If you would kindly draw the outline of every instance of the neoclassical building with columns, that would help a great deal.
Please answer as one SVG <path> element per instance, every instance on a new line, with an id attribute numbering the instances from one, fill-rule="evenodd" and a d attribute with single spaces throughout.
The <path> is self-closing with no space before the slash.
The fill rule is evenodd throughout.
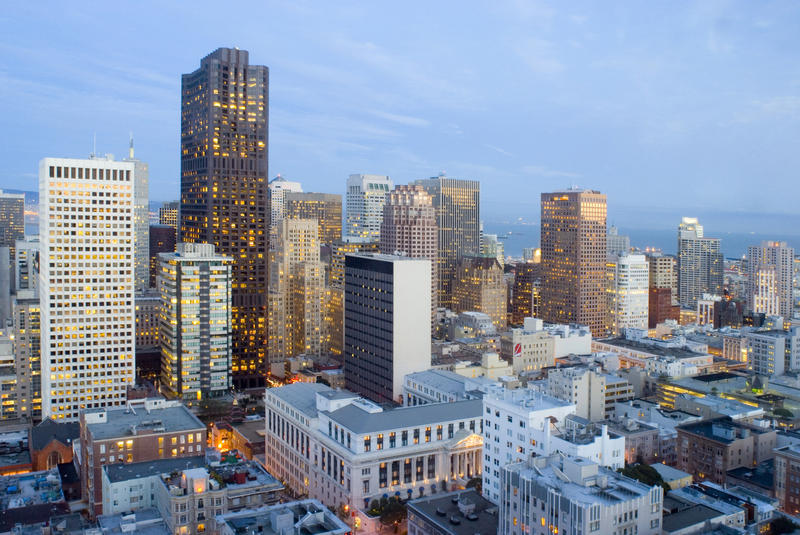
<path id="1" fill-rule="evenodd" d="M 470 478 L 480 476 L 482 469 L 482 401 L 474 400 L 385 409 L 348 391 L 331 389 L 319 384 L 298 383 L 266 390 L 266 457 L 268 469 L 294 491 L 319 500 L 331 507 L 347 504 L 352 507 L 366 507 L 370 501 L 384 496 L 417 497 L 465 485 Z"/>

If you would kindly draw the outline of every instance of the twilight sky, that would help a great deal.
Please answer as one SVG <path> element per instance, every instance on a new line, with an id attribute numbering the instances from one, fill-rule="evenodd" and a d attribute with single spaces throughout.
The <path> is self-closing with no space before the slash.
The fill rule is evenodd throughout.
<path id="1" fill-rule="evenodd" d="M 134 131 L 138 157 L 151 163 L 151 200 L 178 198 L 180 75 L 198 68 L 200 58 L 221 45 L 249 49 L 251 62 L 270 66 L 270 173 L 301 181 L 307 191 L 343 192 L 347 174 L 358 172 L 389 174 L 397 184 L 439 173 L 481 180 L 483 218 L 521 217 L 538 220 L 539 192 L 574 184 L 608 193 L 610 217 L 647 227 L 651 214 L 667 213 L 673 228 L 682 214 L 703 217 L 704 211 L 797 214 L 800 191 L 800 4 L 796 2 L 552 2 L 278 2 L 253 2 L 55 2 L 13 2 L 0 12 L 0 97 L 5 106 L 0 117 L 0 187 L 36 190 L 38 162 L 44 156 L 85 157 L 96 132 L 98 152 L 125 155 L 129 132 Z"/>

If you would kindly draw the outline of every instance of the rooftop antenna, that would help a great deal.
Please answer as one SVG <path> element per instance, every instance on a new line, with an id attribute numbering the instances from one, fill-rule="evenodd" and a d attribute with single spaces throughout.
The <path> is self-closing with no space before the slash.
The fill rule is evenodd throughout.
<path id="1" fill-rule="evenodd" d="M 130 131 L 129 136 L 130 134 L 129 153 L 129 159 L 132 160 L 134 159 L 134 140 L 132 131 Z"/>
<path id="2" fill-rule="evenodd" d="M 96 155 L 96 132 L 94 132 L 93 135 L 93 146 L 91 156 L 91 158 L 94 158 Z"/>

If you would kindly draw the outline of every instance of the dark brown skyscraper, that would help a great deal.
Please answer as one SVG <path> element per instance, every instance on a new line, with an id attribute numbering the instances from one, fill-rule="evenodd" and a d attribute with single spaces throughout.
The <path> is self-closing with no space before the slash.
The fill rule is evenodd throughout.
<path id="1" fill-rule="evenodd" d="M 605 291 L 606 247 L 606 225 L 607 207 L 605 195 L 593 190 L 568 189 L 570 190 L 541 194 L 541 262 L 542 266 L 541 313 L 543 321 L 555 323 L 576 323 L 589 326 L 594 337 L 604 333 L 607 308 Z"/>
<path id="2" fill-rule="evenodd" d="M 158 265 L 158 253 L 170 253 L 176 251 L 176 236 L 174 227 L 167 225 L 150 225 L 149 230 L 149 288 L 155 288 Z"/>
<path id="3" fill-rule="evenodd" d="M 268 230 L 269 215 L 267 198 L 268 154 L 268 67 L 249 65 L 248 51 L 221 48 L 202 59 L 200 69 L 182 76 L 182 99 L 181 138 L 182 144 L 181 179 L 180 241 L 212 243 L 218 252 L 234 259 L 232 300 L 233 364 L 234 384 L 240 388 L 263 386 L 266 370 L 266 321 Z"/>

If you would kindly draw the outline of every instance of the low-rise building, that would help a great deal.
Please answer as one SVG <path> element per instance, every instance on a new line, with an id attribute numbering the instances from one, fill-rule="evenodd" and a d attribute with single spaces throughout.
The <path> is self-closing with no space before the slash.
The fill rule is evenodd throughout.
<path id="1" fill-rule="evenodd" d="M 496 506 L 484 498 L 474 489 L 468 489 L 447 493 L 428 496 L 408 502 L 408 535 L 473 535 L 477 533 L 496 534 L 498 529 L 498 514 Z"/>
<path id="2" fill-rule="evenodd" d="M 609 431 L 624 438 L 625 448 L 625 464 L 640 463 L 648 464 L 660 460 L 660 447 L 659 430 L 656 426 L 629 419 L 620 422 L 608 421 L 607 423 Z"/>
<path id="3" fill-rule="evenodd" d="M 317 500 L 308 499 L 299 501 L 285 503 L 253 509 L 249 509 L 223 514 L 216 518 L 216 522 L 220 535 L 344 535 L 350 533 L 350 527 L 346 524 Z"/>
<path id="4" fill-rule="evenodd" d="M 182 457 L 193 457 L 205 453 L 207 435 L 206 426 L 179 401 L 166 401 L 162 399 L 143 399 L 135 402 L 129 401 L 127 407 L 84 410 L 80 415 L 80 439 L 82 495 L 88 501 L 90 516 L 103 514 L 102 477 L 103 465 L 118 463 L 134 463 Z"/>
<path id="5" fill-rule="evenodd" d="M 545 367 L 553 366 L 555 359 L 572 354 L 581 355 L 591 353 L 591 332 L 587 326 L 573 325 L 545 324 L 541 319 L 525 317 L 523 327 L 511 329 L 501 337 L 501 357 L 512 363 L 514 374 L 539 370 Z"/>
<path id="6" fill-rule="evenodd" d="M 475 399 L 481 397 L 481 392 L 496 382 L 483 377 L 472 378 L 447 370 L 432 369 L 406 375 L 403 387 L 403 395 L 404 405 L 411 406 L 432 403 L 444 403 L 468 399 Z"/>
<path id="7" fill-rule="evenodd" d="M 80 438 L 80 425 L 76 422 L 56 422 L 46 417 L 41 423 L 32 427 L 30 431 L 30 438 L 29 442 L 31 454 L 32 468 L 35 471 L 51 469 L 62 463 L 71 463 L 73 459 L 73 443 Z"/>
<path id="8" fill-rule="evenodd" d="M 699 416 L 703 419 L 709 419 L 723 417 L 728 417 L 736 421 L 750 422 L 764 417 L 764 409 L 756 406 L 747 404 L 734 400 L 711 395 L 701 397 L 689 394 L 677 394 L 674 399 L 674 405 L 675 409 Z"/>
<path id="9" fill-rule="evenodd" d="M 28 473 L 32 471 L 32 459 L 29 447 L 29 437 L 27 432 L 22 429 L 12 431 L 7 431 L 0 434 L 0 476 L 3 476 Z"/>
<path id="10" fill-rule="evenodd" d="M 43 527 L 52 515 L 66 514 L 69 510 L 62 489 L 58 470 L 54 468 L 50 470 L 0 477 L 0 533 L 11 533 L 16 526 L 23 527 L 30 526 Z"/>
<path id="11" fill-rule="evenodd" d="M 633 420 L 656 427 L 659 431 L 658 444 L 658 459 L 665 464 L 672 466 L 677 465 L 677 435 L 676 426 L 700 420 L 700 416 L 696 416 L 680 411 L 661 408 L 657 403 L 637 399 L 630 401 L 616 404 L 615 411 L 615 420 L 620 421 Z"/>
<path id="12" fill-rule="evenodd" d="M 773 457 L 773 452 L 776 442 L 776 432 L 768 427 L 742 424 L 725 418 L 695 422 L 677 427 L 678 439 L 678 468 L 689 473 L 696 474 L 699 479 L 704 479 L 721 484 L 725 483 L 726 471 L 743 466 L 753 466 L 765 460 Z"/>
<path id="13" fill-rule="evenodd" d="M 687 486 L 693 483 L 693 478 L 692 474 L 679 470 L 663 463 L 655 463 L 650 465 L 661 477 L 664 482 L 673 490 Z"/>
<path id="14" fill-rule="evenodd" d="M 500 504 L 499 533 L 510 535 L 551 535 L 555 533 L 623 533 L 645 535 L 656 535 L 661 533 L 663 490 L 660 486 L 650 487 L 586 459 L 569 457 L 558 454 L 548 457 L 535 457 L 526 462 L 513 463 L 502 468 L 502 497 Z"/>
<path id="15" fill-rule="evenodd" d="M 548 375 L 548 393 L 555 397 L 575 404 L 577 408 L 577 414 L 582 417 L 594 421 L 604 420 L 612 417 L 615 409 L 615 403 L 631 400 L 634 396 L 633 387 L 624 379 L 616 375 L 602 373 L 586 367 L 580 366 L 551 370 Z"/>

